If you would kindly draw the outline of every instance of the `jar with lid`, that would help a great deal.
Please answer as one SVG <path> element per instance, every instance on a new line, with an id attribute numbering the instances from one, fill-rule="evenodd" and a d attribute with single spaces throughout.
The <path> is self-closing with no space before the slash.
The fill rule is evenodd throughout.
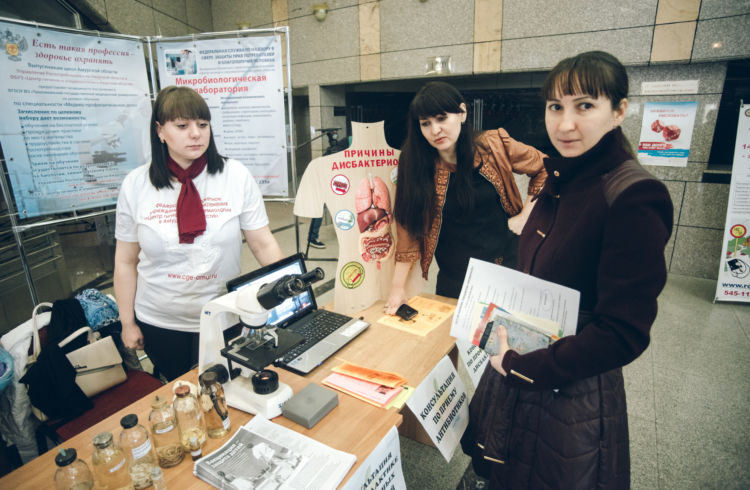
<path id="1" fill-rule="evenodd" d="M 208 371 L 201 374 L 200 381 L 202 387 L 200 403 L 205 415 L 208 436 L 212 438 L 220 438 L 226 436 L 230 428 L 230 421 L 223 389 L 222 385 L 218 381 L 217 376 L 215 372 Z"/>
<path id="2" fill-rule="evenodd" d="M 98 489 L 115 490 L 135 490 L 128 469 L 127 459 L 123 451 L 114 443 L 112 433 L 108 432 L 102 432 L 94 437 L 93 442 L 95 450 L 92 456 L 93 471 Z"/>
<path id="3" fill-rule="evenodd" d="M 196 397 L 190 393 L 190 388 L 186 385 L 181 385 L 175 389 L 176 398 L 173 404 L 176 417 L 180 433 L 181 443 L 183 447 L 186 451 L 193 451 L 190 440 L 193 436 L 201 448 L 205 443 L 207 438 L 205 420 L 202 410 Z"/>
<path id="4" fill-rule="evenodd" d="M 168 403 L 167 399 L 160 397 L 157 394 L 151 404 L 152 409 L 149 415 L 149 421 L 151 429 L 151 437 L 158 461 L 159 466 L 166 468 L 172 467 L 178 465 L 184 459 L 184 450 L 180 440 L 180 436 L 174 411 L 171 403 Z"/>
<path id="5" fill-rule="evenodd" d="M 82 460 L 78 458 L 76 450 L 71 448 L 61 448 L 58 455 L 55 458 L 55 462 L 58 467 L 54 477 L 54 481 L 56 490 L 88 490 L 92 489 L 94 482 L 93 476 L 87 464 Z"/>
<path id="6" fill-rule="evenodd" d="M 120 423 L 123 429 L 120 434 L 119 441 L 119 445 L 125 453 L 128 460 L 130 475 L 135 489 L 140 490 L 151 486 L 151 470 L 155 462 L 151 443 L 148 432 L 143 425 L 139 424 L 137 415 L 133 414 L 129 414 L 121 418 Z"/>

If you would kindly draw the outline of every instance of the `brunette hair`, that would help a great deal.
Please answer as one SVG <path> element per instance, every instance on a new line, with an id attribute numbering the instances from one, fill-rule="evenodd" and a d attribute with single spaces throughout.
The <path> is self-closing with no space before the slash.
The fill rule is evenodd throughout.
<path id="1" fill-rule="evenodd" d="M 203 98 L 191 88 L 185 87 L 167 86 L 158 93 L 152 111 L 150 134 L 152 155 L 149 170 L 150 181 L 157 188 L 172 188 L 171 177 L 167 164 L 168 149 L 166 143 L 162 143 L 159 138 L 156 127 L 157 122 L 161 125 L 178 118 L 191 120 L 200 119 L 210 122 L 211 118 L 209 107 Z M 222 171 L 224 167 L 224 158 L 219 154 L 211 131 L 208 147 L 206 151 L 207 163 L 206 168 L 209 174 L 214 174 Z"/>
<path id="2" fill-rule="evenodd" d="M 394 208 L 394 217 L 412 236 L 419 239 L 424 237 L 435 213 L 436 194 L 434 181 L 436 166 L 439 156 L 438 151 L 428 143 L 422 134 L 420 126 L 420 119 L 451 113 L 456 114 L 463 112 L 460 104 L 466 104 L 465 99 L 455 87 L 447 83 L 437 81 L 427 83 L 416 94 L 409 107 L 407 121 L 407 137 L 401 149 L 399 160 Z M 456 186 L 458 201 L 461 209 L 469 209 L 474 202 L 470 187 L 474 156 L 473 132 L 470 128 L 468 116 L 467 122 L 463 124 L 456 144 L 457 169 L 453 178 Z"/>
<path id="3" fill-rule="evenodd" d="M 626 69 L 618 59 L 609 53 L 601 51 L 588 51 L 562 60 L 550 71 L 545 80 L 542 90 L 543 100 L 548 101 L 560 95 L 587 94 L 595 98 L 602 96 L 609 98 L 613 110 L 618 109 L 623 99 L 627 98 L 628 90 L 628 77 Z M 632 148 L 625 135 L 621 133 L 620 138 L 623 148 L 630 156 L 634 156 Z"/>

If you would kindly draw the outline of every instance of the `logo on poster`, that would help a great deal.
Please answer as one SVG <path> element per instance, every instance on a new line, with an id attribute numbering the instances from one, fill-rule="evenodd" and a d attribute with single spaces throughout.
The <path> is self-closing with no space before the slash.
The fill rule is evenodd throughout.
<path id="1" fill-rule="evenodd" d="M 12 33 L 10 30 L 6 30 L 2 36 L 2 41 L 5 47 L 5 50 L 8 55 L 8 59 L 15 61 L 20 61 L 21 59 L 20 53 L 27 50 L 28 46 L 25 38 L 20 35 Z"/>
<path id="2" fill-rule="evenodd" d="M 350 182 L 348 178 L 342 174 L 338 174 L 332 178 L 331 183 L 331 189 L 335 194 L 340 195 L 345 195 L 348 191 L 350 187 Z"/>
<path id="3" fill-rule="evenodd" d="M 343 286 L 348 289 L 354 289 L 361 285 L 364 279 L 365 273 L 364 267 L 357 262 L 349 262 L 342 267 L 340 274 L 340 279 Z"/>
<path id="4" fill-rule="evenodd" d="M 349 230 L 354 226 L 355 220 L 354 214 L 348 210 L 344 209 L 336 213 L 334 220 L 336 226 L 340 229 L 345 231 Z"/>

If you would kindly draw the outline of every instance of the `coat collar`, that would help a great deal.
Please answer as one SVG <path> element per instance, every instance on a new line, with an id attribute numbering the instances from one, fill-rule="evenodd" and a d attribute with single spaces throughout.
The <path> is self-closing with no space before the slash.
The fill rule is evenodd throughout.
<path id="1" fill-rule="evenodd" d="M 544 164 L 548 175 L 543 192 L 554 195 L 559 193 L 561 189 L 571 182 L 584 181 L 594 178 L 611 171 L 624 161 L 633 157 L 623 148 L 627 143 L 620 127 L 618 127 L 603 136 L 596 145 L 580 156 L 569 158 L 544 158 Z"/>

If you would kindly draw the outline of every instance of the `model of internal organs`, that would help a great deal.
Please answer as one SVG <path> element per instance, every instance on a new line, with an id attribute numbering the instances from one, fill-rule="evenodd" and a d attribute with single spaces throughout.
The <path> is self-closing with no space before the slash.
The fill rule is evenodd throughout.
<path id="1" fill-rule="evenodd" d="M 360 251 L 362 258 L 365 262 L 377 261 L 379 267 L 381 261 L 386 260 L 391 256 L 394 250 L 394 241 L 390 230 L 391 226 L 391 202 L 389 190 L 382 178 L 369 174 L 358 185 L 355 196 L 355 207 L 357 214 L 357 222 L 360 233 Z"/>

